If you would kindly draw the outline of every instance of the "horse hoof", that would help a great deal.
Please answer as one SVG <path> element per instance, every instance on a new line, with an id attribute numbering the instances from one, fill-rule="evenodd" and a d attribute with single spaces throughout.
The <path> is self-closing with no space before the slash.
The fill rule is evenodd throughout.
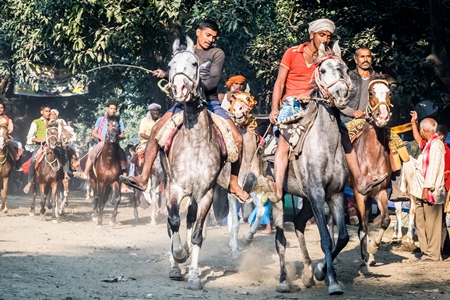
<path id="1" fill-rule="evenodd" d="M 152 220 L 150 223 L 151 226 L 156 226 L 157 224 L 155 220 Z"/>
<path id="2" fill-rule="evenodd" d="M 253 235 L 249 232 L 247 232 L 242 240 L 243 244 L 247 246 L 248 246 L 252 243 L 253 239 Z"/>
<path id="3" fill-rule="evenodd" d="M 314 279 L 312 278 L 308 278 L 304 276 L 302 276 L 302 283 L 306 286 L 304 287 L 309 288 L 315 285 Z"/>
<path id="4" fill-rule="evenodd" d="M 328 288 L 329 295 L 342 295 L 343 293 L 343 291 L 339 284 L 335 283 L 335 284 L 330 285 Z"/>
<path id="5" fill-rule="evenodd" d="M 199 278 L 195 278 L 193 279 L 189 279 L 188 282 L 188 288 L 192 290 L 201 290 L 203 288 L 201 282 Z"/>
<path id="6" fill-rule="evenodd" d="M 369 274 L 369 270 L 366 264 L 361 264 L 360 267 L 360 273 L 365 276 Z"/>
<path id="7" fill-rule="evenodd" d="M 92 217 L 92 221 L 94 222 L 98 222 L 98 217 Z"/>
<path id="8" fill-rule="evenodd" d="M 325 279 L 326 275 L 326 273 L 324 271 L 324 267 L 325 267 L 323 263 L 321 262 L 317 264 L 315 269 L 314 270 L 314 277 L 319 281 L 323 281 Z"/>
<path id="9" fill-rule="evenodd" d="M 52 219 L 52 223 L 57 224 L 59 223 L 57 219 Z"/>
<path id="10" fill-rule="evenodd" d="M 4 214 L 8 213 L 8 209 L 6 207 L 4 210 L 3 208 L 3 213 L 6 213 Z"/>
<path id="11" fill-rule="evenodd" d="M 184 280 L 183 279 L 183 276 L 181 274 L 181 270 L 179 268 L 175 267 L 173 268 L 171 268 L 169 272 L 169 278 L 173 280 L 180 281 Z"/>
<path id="12" fill-rule="evenodd" d="M 367 249 L 370 254 L 374 254 L 378 252 L 379 248 L 373 240 L 369 241 Z"/>
<path id="13" fill-rule="evenodd" d="M 35 213 L 33 212 L 29 212 L 29 216 L 31 217 L 34 217 L 35 215 Z"/>
<path id="14" fill-rule="evenodd" d="M 277 292 L 282 293 L 288 293 L 290 292 L 290 288 L 288 283 L 287 282 L 284 282 L 280 283 L 276 289 Z"/>
<path id="15" fill-rule="evenodd" d="M 232 259 L 237 260 L 235 259 L 239 259 L 240 255 L 240 252 L 236 249 L 235 250 L 231 250 L 230 254 L 231 254 Z"/>
<path id="16" fill-rule="evenodd" d="M 115 226 L 116 224 L 116 222 L 112 220 L 110 220 L 109 223 L 110 226 Z"/>

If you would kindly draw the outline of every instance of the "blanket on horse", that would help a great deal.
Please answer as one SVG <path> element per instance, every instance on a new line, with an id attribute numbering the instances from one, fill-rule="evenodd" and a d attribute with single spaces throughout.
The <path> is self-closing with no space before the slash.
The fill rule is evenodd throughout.
<path id="1" fill-rule="evenodd" d="M 403 142 L 397 133 L 394 132 L 389 126 L 384 129 L 386 132 L 385 136 L 386 138 L 390 149 L 390 153 L 391 167 L 393 172 L 400 170 L 403 162 L 409 161 L 409 155 L 407 150 Z M 366 122 L 366 119 L 355 119 L 350 121 L 345 124 L 348 130 L 350 139 L 352 143 L 361 135 L 364 126 Z"/>
<path id="2" fill-rule="evenodd" d="M 238 150 L 232 135 L 231 129 L 225 119 L 209 111 L 208 112 L 214 124 L 218 130 L 218 135 L 221 135 L 224 143 L 221 147 L 225 147 L 226 156 L 228 161 L 232 163 L 238 160 Z M 179 130 L 183 124 L 183 112 L 175 114 L 163 125 L 158 133 L 155 138 L 157 141 L 160 147 L 164 148 L 165 153 L 169 151 L 172 141 L 174 137 Z"/>
<path id="3" fill-rule="evenodd" d="M 306 106 L 300 106 L 301 110 L 297 113 L 278 122 L 278 124 L 281 135 L 289 142 L 290 148 L 290 159 L 295 159 L 301 154 L 303 147 L 304 142 L 308 132 L 314 123 L 315 118 L 316 119 L 318 111 L 318 105 L 319 105 L 317 101 L 309 101 Z"/>

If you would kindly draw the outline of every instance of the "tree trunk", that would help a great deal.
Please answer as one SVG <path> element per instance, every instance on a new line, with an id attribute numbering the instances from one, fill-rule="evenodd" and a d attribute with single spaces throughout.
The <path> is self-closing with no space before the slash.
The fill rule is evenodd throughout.
<path id="1" fill-rule="evenodd" d="M 430 42 L 431 46 L 431 54 L 426 58 L 426 62 L 433 70 L 438 79 L 441 81 L 447 93 L 447 97 L 443 100 L 450 105 L 450 60 L 448 59 L 445 47 L 445 35 L 442 11 L 443 11 L 441 0 L 429 0 L 430 14 L 430 28 L 431 38 Z"/>

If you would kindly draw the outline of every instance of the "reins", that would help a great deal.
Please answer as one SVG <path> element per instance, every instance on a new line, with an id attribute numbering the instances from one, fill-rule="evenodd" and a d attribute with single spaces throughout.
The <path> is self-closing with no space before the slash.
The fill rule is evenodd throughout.
<path id="1" fill-rule="evenodd" d="M 2 157 L 4 157 L 3 161 L 0 162 L 0 165 L 3 165 L 7 160 L 7 156 L 8 158 L 9 151 L 8 147 L 6 147 L 6 151 L 4 155 L 0 155 L 0 159 Z"/>

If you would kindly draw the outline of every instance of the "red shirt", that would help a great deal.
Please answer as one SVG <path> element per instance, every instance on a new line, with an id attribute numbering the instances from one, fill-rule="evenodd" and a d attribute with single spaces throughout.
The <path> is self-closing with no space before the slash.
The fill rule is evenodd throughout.
<path id="1" fill-rule="evenodd" d="M 303 96 L 308 97 L 311 91 L 312 87 L 311 83 L 313 74 L 316 67 L 316 65 L 314 64 L 307 66 L 304 56 L 304 49 L 310 42 L 306 42 L 299 45 L 288 49 L 284 54 L 281 62 L 281 66 L 287 68 L 289 72 L 288 73 L 285 86 L 285 92 L 283 100 L 290 96 Z"/>
<path id="2" fill-rule="evenodd" d="M 445 155 L 444 174 L 444 179 L 446 190 L 449 191 L 450 187 L 450 148 L 446 145 L 448 144 L 444 143 L 445 149 Z"/>

